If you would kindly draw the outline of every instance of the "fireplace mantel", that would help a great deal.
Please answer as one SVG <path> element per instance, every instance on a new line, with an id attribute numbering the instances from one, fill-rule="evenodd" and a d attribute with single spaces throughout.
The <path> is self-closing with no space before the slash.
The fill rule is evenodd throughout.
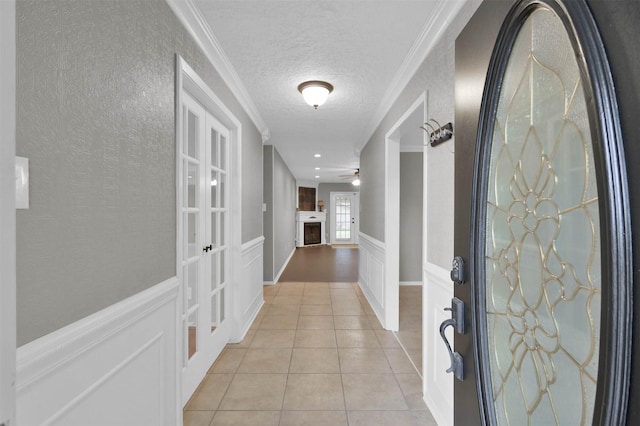
<path id="1" fill-rule="evenodd" d="M 305 244 L 304 237 L 304 223 L 320 223 L 321 227 L 321 239 L 320 244 L 322 245 L 326 244 L 325 230 L 326 212 L 298 211 L 296 214 L 296 246 L 299 247 L 309 246 L 318 244 Z"/>

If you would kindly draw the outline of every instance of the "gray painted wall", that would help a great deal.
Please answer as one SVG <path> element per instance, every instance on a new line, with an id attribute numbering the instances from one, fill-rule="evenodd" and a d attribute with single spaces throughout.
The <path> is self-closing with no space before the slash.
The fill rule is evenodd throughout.
<path id="1" fill-rule="evenodd" d="M 327 244 L 330 244 L 330 233 L 332 218 L 330 213 L 331 211 L 331 201 L 330 192 L 359 192 L 359 187 L 355 186 L 350 183 L 320 183 L 318 186 L 318 200 L 324 200 L 324 209 L 326 212 L 325 235 Z"/>
<path id="2" fill-rule="evenodd" d="M 41 1 L 17 1 L 17 155 L 30 158 L 30 210 L 17 210 L 17 321 L 18 345 L 24 344 L 124 299 L 175 275 L 176 247 L 175 138 L 175 55 L 180 53 L 242 123 L 242 242 L 262 236 L 262 143 L 260 134 L 235 98 L 163 0 Z"/>
<path id="3" fill-rule="evenodd" d="M 427 114 L 442 124 L 454 121 L 454 49 L 455 38 L 473 13 L 473 8 L 467 8 L 461 13 L 431 51 L 387 113 L 378 127 L 361 151 L 360 163 L 361 183 L 361 228 L 361 232 L 384 242 L 384 196 L 384 151 L 385 135 L 423 92 L 428 92 Z M 449 141 L 442 145 L 427 150 L 426 178 L 428 195 L 427 252 L 427 261 L 442 267 L 448 269 L 453 255 L 453 227 L 454 141 Z"/>
<path id="4" fill-rule="evenodd" d="M 422 238 L 423 194 L 423 152 L 400 152 L 400 205 L 399 214 L 400 222 L 399 271 L 400 281 L 422 281 Z"/>
<path id="5" fill-rule="evenodd" d="M 263 201 L 266 206 L 266 211 L 263 212 L 264 241 L 263 258 L 263 281 L 273 281 L 274 273 L 273 249 L 274 245 L 273 238 L 273 157 L 274 149 L 272 145 L 264 145 L 263 150 Z"/>
<path id="6" fill-rule="evenodd" d="M 295 248 L 296 229 L 295 216 L 296 208 L 295 208 L 297 196 L 296 181 L 293 175 L 276 149 L 274 147 L 273 179 L 274 231 L 274 273 L 277 274 L 281 269 Z"/>
<path id="7" fill-rule="evenodd" d="M 264 174 L 265 202 L 268 207 L 264 217 L 265 237 L 265 245 L 264 250 L 265 256 L 264 281 L 274 281 L 277 274 L 282 269 L 295 247 L 296 229 L 295 216 L 297 197 L 296 180 L 275 147 L 269 145 L 264 147 L 264 158 L 265 170 Z M 268 257 L 270 265 L 266 265 Z"/>

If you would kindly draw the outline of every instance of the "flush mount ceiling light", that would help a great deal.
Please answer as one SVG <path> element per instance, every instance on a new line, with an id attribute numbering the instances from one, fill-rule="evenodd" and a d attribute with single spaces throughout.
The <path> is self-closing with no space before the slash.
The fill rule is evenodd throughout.
<path id="1" fill-rule="evenodd" d="M 298 86 L 298 90 L 303 96 L 306 103 L 312 106 L 316 109 L 321 105 L 325 103 L 329 95 L 333 90 L 333 86 L 329 83 L 322 81 L 307 81 L 302 83 Z"/>

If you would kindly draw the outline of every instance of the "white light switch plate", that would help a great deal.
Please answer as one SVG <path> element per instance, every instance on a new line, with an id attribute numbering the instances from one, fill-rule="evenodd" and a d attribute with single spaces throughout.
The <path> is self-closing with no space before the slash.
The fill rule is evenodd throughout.
<path id="1" fill-rule="evenodd" d="M 29 209 L 29 162 L 28 158 L 20 157 L 16 157 L 15 164 L 15 175 L 16 209 Z"/>
<path id="2" fill-rule="evenodd" d="M 262 211 L 265 212 L 267 211 L 267 204 L 265 203 L 263 203 L 262 207 Z"/>

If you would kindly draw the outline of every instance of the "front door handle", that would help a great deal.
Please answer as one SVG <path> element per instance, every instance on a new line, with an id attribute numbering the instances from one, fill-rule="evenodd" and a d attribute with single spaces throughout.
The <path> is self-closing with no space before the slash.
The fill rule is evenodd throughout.
<path id="1" fill-rule="evenodd" d="M 451 365 L 446 371 L 448 373 L 453 373 L 455 378 L 461 381 L 464 381 L 464 370 L 463 357 L 458 352 L 454 352 L 445 334 L 446 327 L 453 326 L 459 334 L 464 334 L 464 302 L 455 297 L 452 300 L 452 307 L 444 309 L 452 312 L 452 318 L 443 321 L 440 326 L 440 335 L 448 351 L 450 357 Z"/>

